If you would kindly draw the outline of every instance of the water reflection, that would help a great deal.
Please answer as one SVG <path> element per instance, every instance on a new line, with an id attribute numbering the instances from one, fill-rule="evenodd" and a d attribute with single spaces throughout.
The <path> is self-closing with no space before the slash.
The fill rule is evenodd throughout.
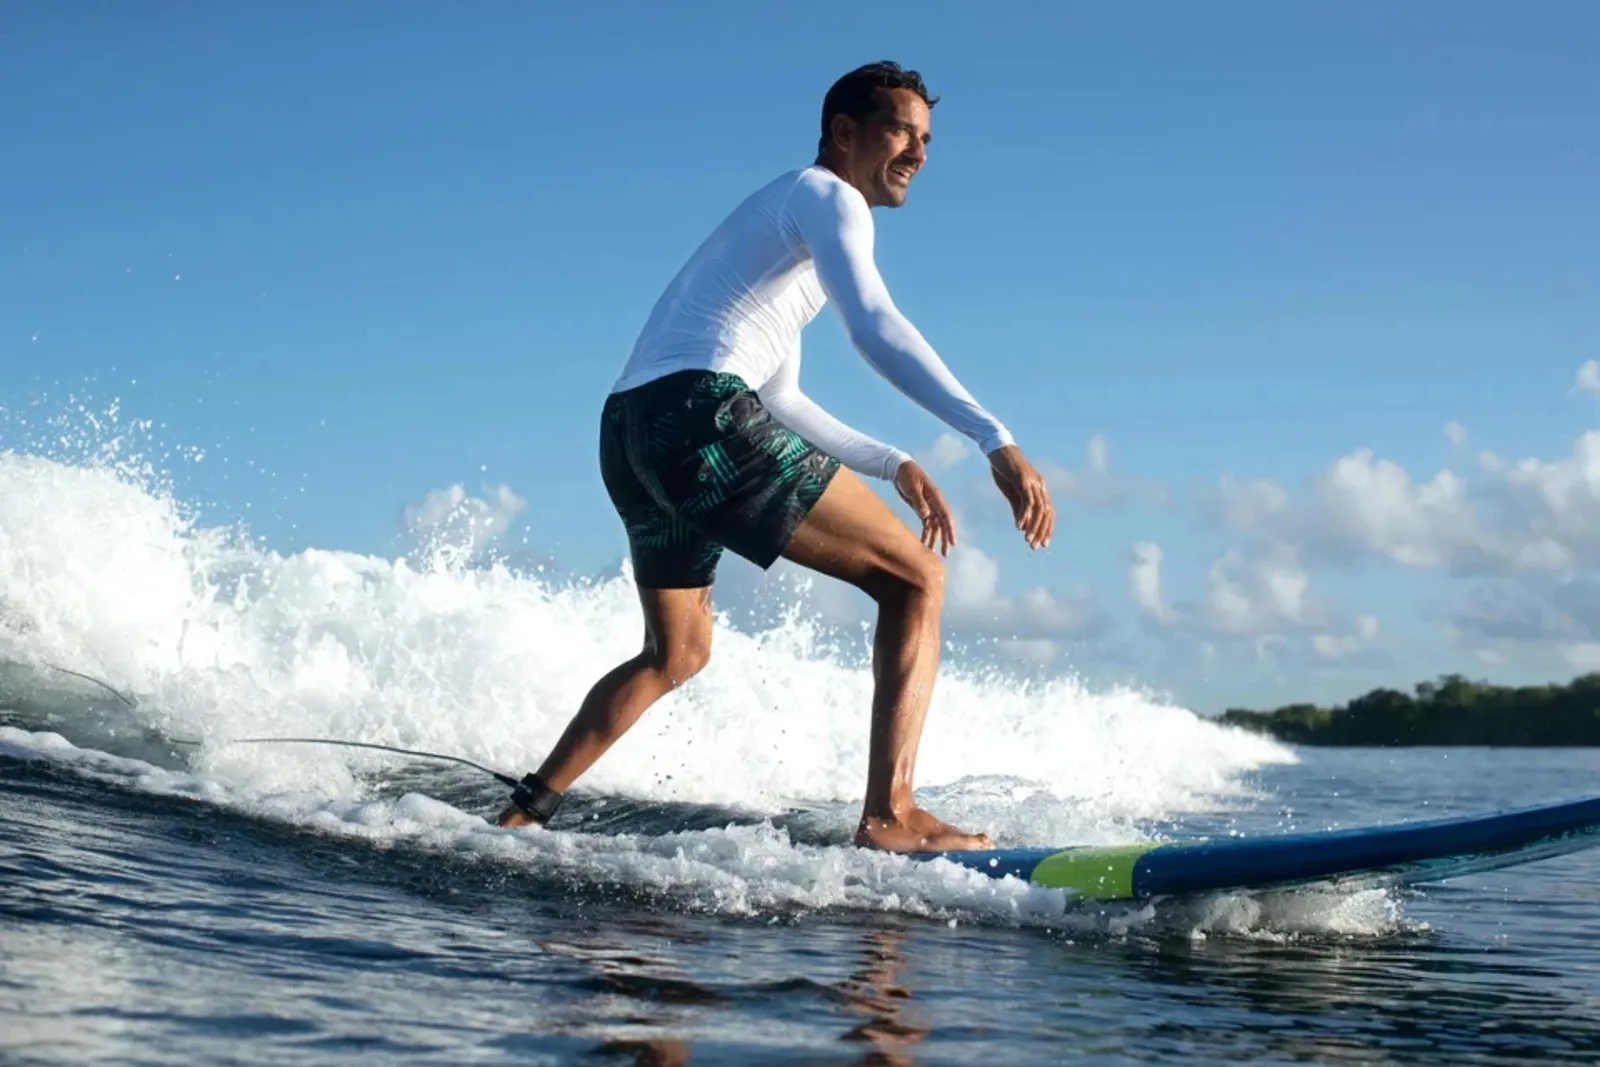
<path id="1" fill-rule="evenodd" d="M 906 933 L 898 928 L 870 930 L 863 936 L 859 964 L 851 977 L 836 987 L 845 1001 L 843 1010 L 848 1014 L 860 1017 L 862 1021 L 848 1029 L 843 1036 L 843 1040 L 869 1043 L 872 1047 L 858 1062 L 862 1064 L 902 1066 L 912 1062 L 902 1051 L 918 1044 L 931 1032 L 914 1003 L 911 989 L 898 979 L 905 965 L 903 949 Z"/>
<path id="2" fill-rule="evenodd" d="M 632 917 L 606 928 L 570 928 L 538 940 L 539 949 L 576 964 L 580 974 L 568 980 L 567 987 L 583 993 L 571 1005 L 570 1018 L 555 1020 L 554 1030 L 599 1041 L 592 1050 L 595 1055 L 645 1067 L 674 1067 L 691 1062 L 691 1042 L 687 1035 L 699 1028 L 703 1009 L 724 1007 L 730 998 L 712 986 L 696 981 L 684 966 L 682 956 L 652 953 L 648 946 L 659 941 L 674 945 L 680 954 L 700 939 L 670 921 L 643 917 Z"/>
<path id="3" fill-rule="evenodd" d="M 1145 1025 L 1119 1026 L 1124 1040 L 1149 1048 L 1208 1049 L 1219 1055 L 1360 1063 L 1411 1063 L 1418 1052 L 1461 1059 L 1528 1059 L 1594 1062 L 1600 1051 L 1600 1023 L 1595 1014 L 1596 990 L 1562 988 L 1569 976 L 1534 965 L 1513 950 L 1441 944 L 1427 935 L 1412 934 L 1370 942 L 1315 938 L 1293 944 L 1256 944 L 1235 940 L 1172 940 L 1124 947 L 1121 998 L 1141 1003 L 1161 1016 Z M 1104 1040 L 1106 1019 L 1094 1025 Z M 1081 966 L 1084 956 L 1074 951 L 1069 958 Z"/>
<path id="4" fill-rule="evenodd" d="M 686 1042 L 666 1039 L 649 1040 L 614 1040 L 602 1042 L 595 1050 L 596 1055 L 608 1057 L 632 1057 L 621 1062 L 629 1062 L 636 1067 L 679 1067 L 690 1062 L 690 1048 Z"/>
<path id="5" fill-rule="evenodd" d="M 519 1059 L 644 1064 L 811 1062 L 907 1065 L 925 1059 L 1037 1064 L 1076 1056 L 1100 1062 L 1600 1063 L 1600 940 L 1594 855 L 1526 867 L 1502 883 L 1470 881 L 1407 898 L 1399 922 L 1381 897 L 1282 897 L 1172 904 L 1089 917 L 1056 931 L 802 908 L 757 918 L 681 912 L 681 899 L 626 884 L 587 882 L 406 845 L 376 846 L 119 786 L 46 763 L 0 756 L 0 937 L 10 998 L 0 1006 L 0 1044 L 25 1040 L 55 1059 L 146 1051 L 152 1060 L 273 1064 L 352 1049 L 435 1063 Z"/>
<path id="6" fill-rule="evenodd" d="M 709 1042 L 722 1053 L 741 1044 L 765 1045 L 776 1015 L 810 1029 L 819 1013 L 850 1020 L 836 1040 L 866 1047 L 855 1062 L 864 1065 L 910 1065 L 910 1052 L 933 1031 L 903 974 L 907 967 L 906 943 L 917 935 L 902 926 L 819 929 L 819 956 L 836 959 L 855 948 L 855 961 L 845 976 L 833 982 L 807 976 L 776 977 L 748 942 L 763 935 L 734 924 L 728 931 L 745 954 L 756 981 L 737 982 L 724 964 L 715 982 L 696 977 L 691 970 L 701 955 L 683 928 L 670 921 L 634 918 L 603 929 L 567 930 L 538 940 L 539 949 L 578 965 L 581 974 L 565 978 L 564 985 L 584 992 L 559 1019 L 547 1018 L 544 1024 L 555 1032 L 595 1040 L 591 1053 L 641 1065 L 677 1065 L 691 1062 L 696 1041 Z M 781 958 L 792 960 L 792 942 L 778 946 Z M 730 947 L 710 945 L 719 955 Z M 774 1002 L 781 999 L 785 1007 L 774 1012 Z M 651 950 L 651 943 L 671 948 Z"/>

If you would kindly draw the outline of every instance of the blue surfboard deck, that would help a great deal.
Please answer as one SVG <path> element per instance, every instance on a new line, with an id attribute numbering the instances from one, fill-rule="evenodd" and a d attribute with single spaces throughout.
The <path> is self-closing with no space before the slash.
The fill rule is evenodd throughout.
<path id="1" fill-rule="evenodd" d="M 1110 846 L 960 851 L 913 854 L 919 860 L 943 859 L 997 878 L 1014 877 L 1041 887 L 1064 889 L 1084 899 L 1135 900 L 1163 896 L 1356 880 L 1364 884 L 1387 885 L 1433 882 L 1600 846 L 1600 796 L 1571 802 L 1465 816 L 1360 828 L 1279 835 Z"/>

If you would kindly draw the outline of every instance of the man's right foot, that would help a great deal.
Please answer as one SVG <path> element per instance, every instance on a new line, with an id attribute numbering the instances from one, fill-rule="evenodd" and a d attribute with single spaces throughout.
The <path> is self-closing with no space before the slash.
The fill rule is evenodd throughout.
<path id="1" fill-rule="evenodd" d="M 969 834 L 943 822 L 924 810 L 915 808 L 903 817 L 862 817 L 854 842 L 859 847 L 899 853 L 971 850 L 989 850 L 995 847 L 991 839 L 982 834 Z"/>

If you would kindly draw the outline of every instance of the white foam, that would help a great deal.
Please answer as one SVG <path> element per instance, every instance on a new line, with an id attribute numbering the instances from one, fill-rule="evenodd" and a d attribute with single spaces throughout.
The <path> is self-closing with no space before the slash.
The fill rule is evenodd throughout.
<path id="1" fill-rule="evenodd" d="M 1084 904 L 1062 891 L 1031 886 L 1013 878 L 997 879 L 947 862 L 924 862 L 851 848 L 796 844 L 769 823 L 651 836 L 595 835 L 540 829 L 504 830 L 432 798 L 409 793 L 397 799 L 361 802 L 302 791 L 266 792 L 237 787 L 203 776 L 164 770 L 138 761 L 77 748 L 58 735 L 0 727 L 0 753 L 14 758 L 51 760 L 94 778 L 156 794 L 188 797 L 332 836 L 447 853 L 458 862 L 476 861 L 516 866 L 580 886 L 624 884 L 670 900 L 678 909 L 736 917 L 781 920 L 820 910 L 888 912 L 959 922 L 1055 929 L 1075 936 L 1179 933 L 1198 939 L 1215 933 L 1281 940 L 1307 935 L 1382 936 L 1399 926 L 1398 907 L 1383 893 L 1239 895 L 1163 904 Z"/>
<path id="2" fill-rule="evenodd" d="M 236 530 L 202 528 L 152 473 L 115 448 L 67 462 L 35 454 L 0 452 L 0 661 L 55 665 L 95 675 L 138 700 L 127 725 L 212 742 L 256 734 L 337 737 L 445 752 L 518 773 L 537 765 L 593 680 L 637 649 L 641 625 L 629 576 L 561 585 L 498 565 L 471 569 L 446 557 L 389 559 L 332 550 L 268 552 Z M 1224 808 L 1248 796 L 1247 772 L 1295 757 L 1288 748 L 1132 691 L 1091 692 L 1071 678 L 1031 682 L 950 667 L 941 675 L 919 760 L 918 783 L 934 811 L 1013 846 L 1138 840 L 1138 822 Z M 376 824 L 387 834 L 448 837 L 454 850 L 546 849 L 576 870 L 695 888 L 734 910 L 792 903 L 909 909 L 960 906 L 1019 914 L 1039 908 L 1039 892 L 940 867 L 795 845 L 771 826 L 649 838 L 555 835 L 512 837 L 414 798 L 398 806 L 366 801 L 354 769 L 382 758 L 338 748 L 206 746 L 197 755 L 180 789 L 271 816 L 354 834 Z M 773 814 L 797 804 L 851 827 L 865 772 L 870 672 L 813 621 L 793 614 L 757 633 L 719 623 L 711 667 L 656 707 L 584 779 L 581 787 L 640 798 L 716 803 Z M 145 764 L 142 785 L 178 788 Z"/>
<path id="3" fill-rule="evenodd" d="M 279 556 L 231 530 L 199 529 L 170 496 L 104 466 L 0 454 L 1 657 L 87 671 L 140 698 L 142 723 L 210 740 L 253 734 L 314 734 L 434 749 L 509 768 L 535 766 L 596 677 L 637 650 L 640 630 L 634 590 L 627 576 L 562 587 L 498 566 L 476 569 L 319 550 Z M 986 819 L 1033 811 L 1028 820 L 995 828 L 1039 844 L 1104 831 L 1124 836 L 1126 822 L 1214 806 L 1239 792 L 1240 773 L 1293 756 L 1286 748 L 1130 691 L 1091 693 L 1071 678 L 1033 684 L 950 669 L 939 682 L 919 761 L 919 785 L 969 784 L 946 800 Z M 841 657 L 812 623 L 792 617 L 759 634 L 719 625 L 711 666 L 688 686 L 659 703 L 583 781 L 586 787 L 644 797 L 726 803 L 766 810 L 794 801 L 847 802 L 858 796 L 864 775 L 871 672 Z M 208 773 L 278 787 L 341 788 L 348 752 L 207 752 Z"/>

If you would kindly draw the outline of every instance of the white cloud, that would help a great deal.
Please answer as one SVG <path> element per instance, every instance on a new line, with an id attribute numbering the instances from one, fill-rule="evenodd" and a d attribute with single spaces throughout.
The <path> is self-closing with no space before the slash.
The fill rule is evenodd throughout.
<path id="1" fill-rule="evenodd" d="M 1129 582 L 1134 601 L 1141 610 L 1156 622 L 1166 625 L 1176 621 L 1176 613 L 1165 602 L 1162 595 L 1161 569 L 1163 556 L 1160 546 L 1152 542 L 1140 542 L 1132 545 L 1132 557 L 1129 567 Z"/>
<path id="2" fill-rule="evenodd" d="M 1589 392 L 1600 393 L 1600 361 L 1592 359 L 1581 364 L 1576 373 L 1573 389 L 1579 392 Z"/>
<path id="3" fill-rule="evenodd" d="M 1443 569 L 1462 574 L 1502 574 L 1524 571 L 1564 572 L 1600 563 L 1600 430 L 1577 437 L 1568 456 L 1554 460 L 1528 458 L 1511 462 L 1485 450 L 1479 456 L 1476 484 L 1447 467 L 1419 482 L 1401 465 L 1361 448 L 1338 458 L 1312 479 L 1300 501 L 1273 481 L 1224 476 L 1205 501 L 1205 512 L 1215 521 L 1247 537 L 1252 544 L 1283 547 L 1311 563 L 1353 563 L 1365 557 L 1382 559 L 1413 569 Z"/>
<path id="4" fill-rule="evenodd" d="M 1274 634 L 1261 634 L 1249 643 L 1257 659 L 1264 662 L 1284 658 L 1281 654 L 1288 652 L 1290 648 L 1289 643 L 1284 637 Z"/>
<path id="5" fill-rule="evenodd" d="M 947 432 L 939 435 L 928 449 L 914 454 L 915 460 L 931 474 L 936 474 L 949 470 L 962 462 L 971 450 L 966 439 L 956 434 Z"/>
<path id="6" fill-rule="evenodd" d="M 1226 473 L 1220 480 L 1219 487 L 1202 499 L 1202 510 L 1214 520 L 1239 533 L 1286 538 L 1292 533 L 1296 519 L 1291 498 L 1288 492 L 1270 480 L 1262 479 L 1242 480 Z"/>
<path id="7" fill-rule="evenodd" d="M 1343 615 L 1313 593 L 1309 574 L 1290 551 L 1280 546 L 1225 552 L 1208 565 L 1200 594 L 1194 599 L 1169 603 L 1163 593 L 1163 551 L 1153 542 L 1139 542 L 1132 547 L 1128 571 L 1130 591 L 1143 616 L 1169 640 L 1191 638 L 1205 668 L 1213 669 L 1223 655 L 1289 666 L 1332 665 L 1370 667 L 1389 665 L 1392 657 L 1376 643 L 1380 623 L 1374 614 Z"/>
<path id="8" fill-rule="evenodd" d="M 518 514 L 525 508 L 526 502 L 504 484 L 486 491 L 487 497 L 469 497 L 461 484 L 456 484 L 444 489 L 430 491 L 419 501 L 405 507 L 402 524 L 424 554 L 470 560 L 490 548 L 504 533 Z"/>
<path id="9" fill-rule="evenodd" d="M 1464 425 L 1456 421 L 1450 421 L 1445 424 L 1444 431 L 1446 437 L 1454 448 L 1461 449 L 1468 440 L 1468 431 Z"/>
<path id="10" fill-rule="evenodd" d="M 1317 519 L 1323 524 L 1323 538 L 1365 548 L 1407 566 L 1437 566 L 1472 544 L 1476 522 L 1466 499 L 1466 483 L 1447 468 L 1426 482 L 1415 483 L 1405 469 L 1392 461 L 1376 458 L 1370 449 L 1360 449 L 1336 460 L 1313 485 Z"/>
<path id="11" fill-rule="evenodd" d="M 1104 436 L 1099 433 L 1095 433 L 1087 440 L 1085 449 L 1086 467 L 1088 471 L 1097 474 L 1104 474 L 1109 472 L 1109 446 Z"/>
<path id="12" fill-rule="evenodd" d="M 1207 570 L 1204 590 L 1199 600 L 1179 605 L 1168 604 L 1162 593 L 1163 550 L 1152 542 L 1141 542 L 1133 545 L 1128 575 L 1132 596 L 1144 615 L 1160 625 L 1196 631 L 1214 637 L 1241 637 L 1276 633 L 1284 629 L 1305 627 L 1322 620 L 1327 613 L 1309 596 L 1309 578 L 1289 553 L 1281 551 L 1245 555 L 1235 550 L 1215 559 Z"/>
<path id="13" fill-rule="evenodd" d="M 999 569 L 997 561 L 977 548 L 958 545 L 947 560 L 945 597 L 947 608 L 977 610 L 997 599 Z"/>
<path id="14" fill-rule="evenodd" d="M 1563 658 L 1569 667 L 1577 671 L 1586 673 L 1600 670 L 1600 642 L 1583 642 L 1563 646 L 1561 650 Z"/>
<path id="15" fill-rule="evenodd" d="M 1509 569 L 1563 571 L 1600 562 L 1600 431 L 1588 431 L 1575 441 L 1568 457 L 1550 461 L 1528 458 L 1511 463 L 1486 451 L 1479 462 L 1488 476 L 1488 496 L 1502 540 L 1499 556 Z"/>
<path id="16" fill-rule="evenodd" d="M 1062 597 L 1044 587 L 1035 586 L 1024 592 L 1019 603 L 1020 613 L 1033 629 L 1039 632 L 1069 635 L 1081 635 L 1096 629 L 1104 622 L 1099 604 L 1089 590 L 1080 588 Z"/>
<path id="17" fill-rule="evenodd" d="M 1275 632 L 1285 627 L 1303 626 L 1312 620 L 1314 610 L 1308 599 L 1309 581 L 1307 574 L 1287 555 L 1247 557 L 1237 552 L 1230 552 L 1214 561 L 1208 571 L 1205 592 L 1195 616 L 1204 627 L 1213 633 L 1239 635 Z"/>
<path id="18" fill-rule="evenodd" d="M 1364 448 L 1337 458 L 1294 494 L 1272 480 L 1223 477 L 1204 503 L 1210 520 L 1242 536 L 1241 552 L 1251 560 L 1288 560 L 1286 573 L 1271 575 L 1257 568 L 1253 586 L 1241 577 L 1240 563 L 1218 560 L 1201 604 L 1180 611 L 1190 626 L 1207 626 L 1224 633 L 1270 632 L 1272 622 L 1313 626 L 1312 654 L 1323 662 L 1376 662 L 1384 653 L 1359 633 L 1295 618 L 1295 599 L 1306 591 L 1293 573 L 1375 561 L 1469 580 L 1447 599 L 1447 644 L 1481 662 L 1559 671 L 1592 661 L 1591 644 L 1600 648 L 1600 581 L 1588 577 L 1600 564 L 1600 429 L 1577 435 L 1564 456 L 1511 459 L 1483 449 L 1462 472 L 1446 467 L 1424 479 Z M 1465 429 L 1446 431 L 1453 441 L 1465 445 Z"/>
<path id="19" fill-rule="evenodd" d="M 1377 618 L 1369 613 L 1357 616 L 1355 631 L 1351 633 L 1321 633 L 1313 635 L 1310 642 L 1313 655 L 1316 659 L 1326 662 L 1336 662 L 1354 659 L 1371 647 L 1378 633 L 1379 625 Z"/>
<path id="20" fill-rule="evenodd" d="M 999 564 L 985 552 L 966 543 L 953 548 L 946 563 L 945 615 L 954 629 L 1010 638 L 1080 637 L 1097 630 L 1106 620 L 1092 593 L 1081 589 L 1063 596 L 1037 585 L 1014 599 L 1000 592 Z"/>
<path id="21" fill-rule="evenodd" d="M 1137 501 L 1158 504 L 1166 502 L 1166 494 L 1162 486 L 1119 474 L 1112 470 L 1109 442 L 1101 433 L 1095 433 L 1086 440 L 1084 451 L 1084 465 L 1080 468 L 1069 468 L 1049 460 L 1036 461 L 1037 468 L 1044 477 L 1054 498 L 1058 500 L 1072 500 L 1089 507 L 1118 507 Z"/>

